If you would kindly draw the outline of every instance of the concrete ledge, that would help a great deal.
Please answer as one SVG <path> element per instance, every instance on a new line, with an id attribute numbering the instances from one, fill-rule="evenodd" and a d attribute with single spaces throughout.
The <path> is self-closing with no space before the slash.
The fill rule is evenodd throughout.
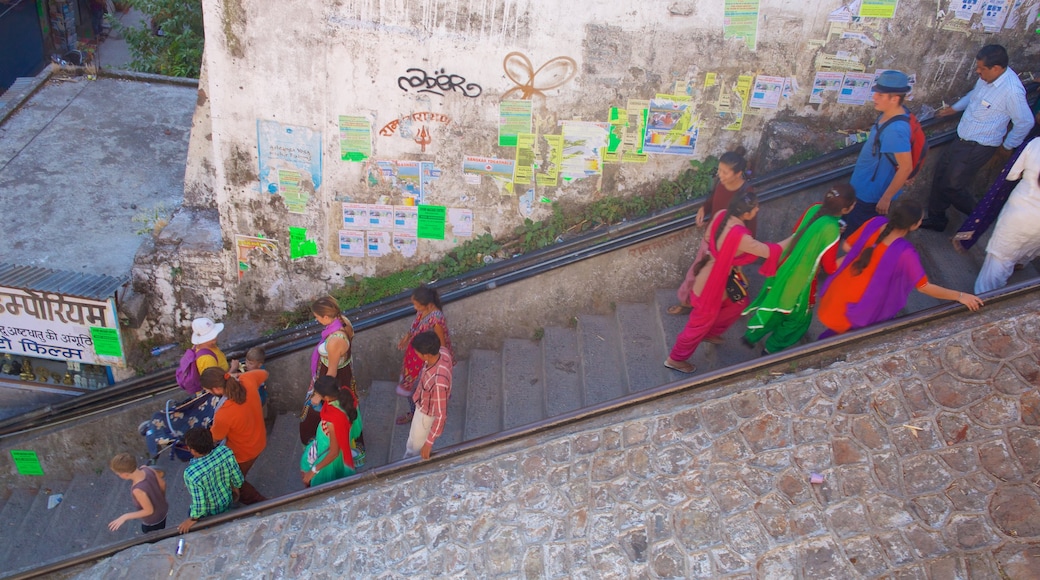
<path id="1" fill-rule="evenodd" d="M 51 65 L 44 68 L 44 70 L 37 74 L 29 88 L 13 100 L 8 102 L 2 107 L 0 107 L 0 125 L 24 104 L 29 98 L 33 96 L 46 81 L 50 78 L 54 71 L 54 66 Z"/>
<path id="2" fill-rule="evenodd" d="M 132 81 L 160 83 L 188 87 L 198 87 L 199 83 L 198 79 L 175 77 L 133 71 L 117 69 L 100 68 L 97 73 L 98 77 L 112 78 Z"/>

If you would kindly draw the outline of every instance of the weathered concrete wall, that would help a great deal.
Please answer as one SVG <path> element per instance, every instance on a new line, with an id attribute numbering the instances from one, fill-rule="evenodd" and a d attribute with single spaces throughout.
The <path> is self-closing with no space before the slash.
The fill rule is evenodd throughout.
<path id="1" fill-rule="evenodd" d="M 207 41 L 205 69 L 188 170 L 193 203 L 211 204 L 196 185 L 210 181 L 225 244 L 212 258 L 229 265 L 222 288 L 208 283 L 196 292 L 215 296 L 209 303 L 241 309 L 283 309 L 309 299 L 348 276 L 381 274 L 439 256 L 465 239 L 448 234 L 445 241 L 420 240 L 416 257 L 346 258 L 339 256 L 337 233 L 342 223 L 340 202 L 374 203 L 382 197 L 401 205 L 402 193 L 381 178 L 373 160 L 431 161 L 442 174 L 428 188 L 426 203 L 473 210 L 475 233 L 508 234 L 525 217 L 518 200 L 484 177 L 479 185 L 466 184 L 461 166 L 465 155 L 513 159 L 517 149 L 498 146 L 499 102 L 521 95 L 524 83 L 533 101 L 534 130 L 541 135 L 559 134 L 561 120 L 607 121 L 609 108 L 660 95 L 687 91 L 701 124 L 695 157 L 717 154 L 742 143 L 755 155 L 762 135 L 778 122 L 805 126 L 816 132 L 868 126 L 874 114 L 871 106 L 839 105 L 830 95 L 820 104 L 808 103 L 814 77 L 829 55 L 848 55 L 853 67 L 869 72 L 898 67 L 917 76 L 913 104 L 949 102 L 973 83 L 974 54 L 981 45 L 996 41 L 1009 47 L 1014 69 L 1036 68 L 1039 46 L 1029 43 L 1034 9 L 1023 5 L 1013 13 L 1015 25 L 996 33 L 946 31 L 950 18 L 938 18 L 934 2 L 901 1 L 893 19 L 873 18 L 835 27 L 828 17 L 842 2 L 762 0 L 755 50 L 742 41 L 723 37 L 723 2 L 650 1 L 636 5 L 605 1 L 502 0 L 348 1 L 261 3 L 242 0 L 205 2 Z M 317 187 L 300 213 L 289 213 L 280 196 L 260 191 L 257 121 L 272 121 L 320 132 L 321 176 Z M 516 185 L 519 194 L 533 186 L 536 195 L 576 206 L 605 196 L 630 195 L 686 168 L 687 156 L 653 154 L 646 163 L 605 163 L 601 174 L 552 187 Z M 758 74 L 794 78 L 798 87 L 774 109 L 747 108 L 739 131 L 727 130 L 738 115 L 720 112 L 719 101 L 739 109 L 738 76 Z M 367 163 L 340 160 L 339 116 L 363 117 L 372 129 L 372 154 Z M 259 258 L 238 282 L 235 272 L 234 235 L 263 235 L 279 243 L 278 255 Z M 305 227 L 317 246 L 318 256 L 290 260 L 288 227 Z M 800 146 L 785 147 L 773 133 L 772 145 L 783 157 L 798 153 Z M 422 93 L 424 79 L 441 76 L 445 86 Z M 531 219 L 545 218 L 549 206 L 535 201 Z M 717 74 L 715 86 L 706 84 L 706 73 Z M 833 143 L 818 143 L 821 150 L 833 149 Z"/>

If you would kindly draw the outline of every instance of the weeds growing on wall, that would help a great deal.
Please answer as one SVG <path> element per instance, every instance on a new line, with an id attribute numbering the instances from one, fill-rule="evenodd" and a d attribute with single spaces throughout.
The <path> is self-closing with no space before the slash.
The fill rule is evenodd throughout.
<path id="1" fill-rule="evenodd" d="M 690 200 L 706 196 L 713 185 L 717 159 L 710 157 L 704 161 L 690 160 L 690 167 L 673 180 L 662 181 L 652 192 L 625 198 L 610 197 L 599 200 L 571 213 L 565 212 L 558 202 L 553 203 L 551 216 L 539 222 L 526 219 L 508 239 L 496 240 L 489 234 L 478 236 L 456 247 L 440 260 L 382 276 L 349 280 L 331 293 L 338 301 L 343 310 L 349 310 L 412 289 L 423 283 L 448 278 L 478 269 L 495 260 L 507 258 L 543 248 L 562 240 L 565 236 L 578 234 L 601 226 L 611 225 L 673 207 Z M 310 320 L 309 305 L 305 304 L 295 311 L 283 313 L 280 321 L 284 329 Z"/>
<path id="2" fill-rule="evenodd" d="M 141 27 L 126 27 L 114 18 L 109 18 L 113 28 L 122 33 L 128 45 L 132 59 L 129 68 L 136 71 L 175 77 L 199 78 L 204 44 L 203 17 L 201 0 L 126 0 L 128 4 L 146 15 Z"/>

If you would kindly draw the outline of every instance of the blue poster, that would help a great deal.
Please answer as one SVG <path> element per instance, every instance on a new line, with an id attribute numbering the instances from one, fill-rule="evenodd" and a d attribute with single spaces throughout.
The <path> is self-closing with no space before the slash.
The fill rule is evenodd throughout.
<path id="1" fill-rule="evenodd" d="M 273 121 L 257 120 L 258 142 L 259 176 L 261 191 L 282 196 L 289 211 L 293 213 L 304 213 L 308 201 L 316 192 L 320 186 L 321 178 L 321 156 L 322 146 L 321 133 L 305 127 L 286 125 Z"/>

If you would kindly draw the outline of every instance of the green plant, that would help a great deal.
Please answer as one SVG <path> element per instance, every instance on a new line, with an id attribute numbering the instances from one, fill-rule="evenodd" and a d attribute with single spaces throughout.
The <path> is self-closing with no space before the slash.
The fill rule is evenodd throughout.
<path id="1" fill-rule="evenodd" d="M 545 334 L 545 330 L 542 326 L 535 329 L 533 336 L 533 340 L 539 341 L 543 339 Z"/>
<path id="2" fill-rule="evenodd" d="M 134 215 L 130 220 L 143 225 L 134 232 L 138 235 L 150 235 L 157 236 L 168 223 L 172 213 L 172 211 L 164 205 L 160 204 L 154 208 Z"/>
<path id="3" fill-rule="evenodd" d="M 118 19 L 108 16 L 112 27 L 124 36 L 131 54 L 130 68 L 137 71 L 176 77 L 198 78 L 200 74 L 204 43 L 203 17 L 201 0 L 127 0 L 129 4 L 147 16 L 140 27 L 125 26 Z"/>

